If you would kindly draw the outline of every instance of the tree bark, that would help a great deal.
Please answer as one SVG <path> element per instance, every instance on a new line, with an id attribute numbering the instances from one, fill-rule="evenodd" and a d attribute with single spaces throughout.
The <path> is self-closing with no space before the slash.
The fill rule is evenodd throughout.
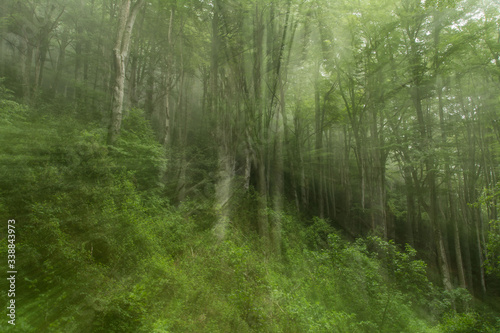
<path id="1" fill-rule="evenodd" d="M 131 0 L 122 0 L 115 45 L 113 49 L 114 79 L 112 102 L 111 119 L 108 134 L 108 144 L 113 145 L 118 138 L 121 128 L 124 94 L 125 84 L 126 64 L 134 23 L 140 7 L 144 4 L 144 0 L 137 0 L 132 7 Z"/>
<path id="2" fill-rule="evenodd" d="M 216 194 L 215 209 L 217 213 L 217 221 L 213 231 L 217 240 L 221 241 L 225 239 L 230 221 L 230 201 L 232 197 L 232 184 L 234 176 L 235 160 L 231 149 L 232 145 L 231 138 L 227 108 L 223 106 L 219 99 L 219 54 L 221 45 L 220 36 L 219 22 L 221 14 L 219 1 L 214 0 L 214 10 L 212 22 L 212 39 L 210 85 L 210 89 L 208 107 L 209 107 L 211 119 L 217 121 L 215 135 L 218 145 L 218 178 L 215 186 Z"/>
<path id="3" fill-rule="evenodd" d="M 320 98 L 319 83 L 319 61 L 316 69 L 316 74 L 314 89 L 315 113 L 315 144 L 316 164 L 317 176 L 314 181 L 317 182 L 317 188 L 316 199 L 318 207 L 318 214 L 320 218 L 324 218 L 324 205 L 323 172 L 323 164 L 322 160 L 323 148 L 323 123 L 322 125 L 323 118 L 321 112 Z"/>
<path id="4" fill-rule="evenodd" d="M 23 98 L 25 103 L 29 103 L 31 100 L 31 70 L 33 53 L 33 49 L 30 43 L 29 39 L 26 34 L 22 38 L 20 50 L 20 54 L 21 62 L 20 60 L 21 68 L 22 83 L 23 93 Z"/>
<path id="5" fill-rule="evenodd" d="M 63 31 L 61 40 L 59 42 L 59 50 L 56 67 L 56 71 L 53 83 L 52 84 L 52 96 L 55 97 L 57 96 L 59 84 L 60 84 L 60 80 L 63 70 L 65 66 L 65 60 L 66 48 L 69 44 L 68 34 L 64 31 Z"/>

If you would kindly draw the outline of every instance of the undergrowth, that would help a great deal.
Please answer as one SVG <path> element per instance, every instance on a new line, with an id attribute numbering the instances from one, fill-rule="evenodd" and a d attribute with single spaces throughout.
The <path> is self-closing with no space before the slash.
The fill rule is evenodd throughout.
<path id="1" fill-rule="evenodd" d="M 0 137 L 4 137 L 0 150 L 0 179 L 2 219 L 16 218 L 17 255 L 16 328 L 19 332 L 380 332 L 497 332 L 500 328 L 498 317 L 477 312 L 468 291 L 459 289 L 446 293 L 427 280 L 426 265 L 411 246 L 403 247 L 373 236 L 348 242 L 327 221 L 320 219 L 305 220 L 289 209 L 282 212 L 268 211 L 282 222 L 282 253 L 279 257 L 267 251 L 251 227 L 255 214 L 252 198 L 244 197 L 235 200 L 236 211 L 226 239 L 218 243 L 211 233 L 215 218 L 210 199 L 188 199 L 175 207 L 167 200 L 161 180 L 169 166 L 161 146 L 156 144 L 140 110 L 134 110 L 124 122 L 123 136 L 113 149 L 105 145 L 105 132 L 89 124 L 76 124 L 62 117 L 35 117 L 34 111 L 12 101 L 4 102 L 0 106 Z M 12 329 L 5 319 L 0 322 L 0 331 Z M 0 295 L 1 304 L 7 305 L 6 292 Z M 0 252 L 6 258 L 7 246 L 2 246 Z M 4 278 L 2 290 L 8 289 Z"/>

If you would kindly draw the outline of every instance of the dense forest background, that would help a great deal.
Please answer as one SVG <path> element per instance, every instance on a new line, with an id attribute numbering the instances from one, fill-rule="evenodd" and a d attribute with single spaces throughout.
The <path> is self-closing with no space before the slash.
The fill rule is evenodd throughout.
<path id="1" fill-rule="evenodd" d="M 489 0 L 334 0 L 214 0 L 210 1 L 138 0 L 0 0 L 0 207 L 2 220 L 16 219 L 17 286 L 17 318 L 15 327 L 2 320 L 0 327 L 25 332 L 497 332 L 500 328 L 500 185 L 497 175 L 500 169 L 500 5 Z M 7 245 L 0 252 L 7 259 Z M 1 303 L 8 304 L 2 291 Z"/>

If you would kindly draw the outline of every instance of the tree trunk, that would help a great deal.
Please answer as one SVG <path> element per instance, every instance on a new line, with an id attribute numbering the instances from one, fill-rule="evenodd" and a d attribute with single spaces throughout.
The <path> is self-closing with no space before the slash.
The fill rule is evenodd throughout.
<path id="1" fill-rule="evenodd" d="M 137 0 L 131 8 L 131 0 L 122 0 L 115 46 L 113 50 L 114 78 L 111 117 L 110 125 L 108 135 L 108 144 L 112 145 L 116 142 L 121 128 L 123 103 L 124 97 L 126 62 L 128 54 L 132 31 L 137 14 L 140 8 L 143 4 L 145 0 Z"/>
<path id="2" fill-rule="evenodd" d="M 257 190 L 259 195 L 258 200 L 258 213 L 258 230 L 259 234 L 263 240 L 267 243 L 269 239 L 269 224 L 267 210 L 267 187 L 266 172 L 265 163 L 262 150 L 258 152 L 258 164 L 257 169 L 258 173 L 257 186 Z"/>
<path id="3" fill-rule="evenodd" d="M 25 103 L 29 103 L 31 100 L 31 69 L 33 53 L 33 49 L 28 38 L 25 33 L 22 40 L 20 51 L 21 60 L 20 62 L 21 66 L 21 70 L 23 93 L 23 98 Z"/>
<path id="4" fill-rule="evenodd" d="M 165 111 L 164 120 L 165 118 L 164 127 L 164 137 L 162 141 L 163 144 L 166 148 L 170 142 L 171 131 L 172 111 L 170 107 L 170 98 L 171 92 L 174 83 L 172 77 L 172 60 L 170 54 L 168 54 L 167 57 L 165 72 Z M 172 39 L 171 37 L 172 33 L 173 17 L 173 9 L 170 12 L 169 26 L 168 30 L 167 39 L 170 51 L 173 47 Z M 182 81 L 180 84 L 180 89 L 182 89 Z M 181 61 L 181 68 L 182 66 L 182 60 Z M 180 58 L 182 59 L 182 53 Z M 181 81 L 183 76 L 181 75 Z"/>
<path id="5" fill-rule="evenodd" d="M 230 122 L 228 118 L 229 116 L 227 109 L 222 106 L 219 99 L 219 68 L 220 36 L 219 25 L 220 13 L 219 2 L 214 0 L 214 10 L 212 22 L 212 39 L 210 85 L 210 91 L 208 104 L 211 118 L 217 120 L 215 135 L 218 145 L 218 179 L 215 187 L 216 195 L 215 209 L 217 213 L 217 221 L 213 230 L 214 234 L 218 241 L 222 241 L 226 236 L 227 230 L 230 220 L 230 201 L 232 197 L 232 183 L 234 176 L 235 163 L 233 154 L 231 152 L 231 137 L 229 129 L 227 127 Z"/>
<path id="6" fill-rule="evenodd" d="M 474 219 L 476 232 L 476 240 L 478 249 L 479 261 L 480 279 L 482 291 L 483 295 L 485 295 L 487 290 L 485 274 L 484 265 L 484 250 L 483 246 L 484 242 L 482 228 L 481 226 L 482 222 L 482 214 L 480 209 L 474 209 L 476 215 Z"/>
<path id="7" fill-rule="evenodd" d="M 138 63 L 138 59 L 137 55 L 133 54 L 132 53 L 131 60 L 131 67 L 129 85 L 129 102 L 131 107 L 137 107 L 138 102 L 137 89 L 137 81 Z"/>
<path id="8" fill-rule="evenodd" d="M 406 214 L 406 240 L 411 246 L 415 246 L 414 233 L 414 229 L 416 213 L 415 205 L 414 190 L 413 186 L 412 181 L 411 171 L 409 170 L 409 166 L 403 166 L 404 170 L 404 176 L 406 192 L 407 213 Z"/>
<path id="9" fill-rule="evenodd" d="M 232 180 L 234 176 L 234 162 L 228 151 L 227 147 L 219 146 L 218 153 L 219 158 L 218 163 L 218 179 L 215 187 L 216 193 L 216 203 L 217 221 L 214 229 L 214 233 L 218 241 L 224 240 L 226 236 L 227 230 L 230 220 L 230 201 L 232 194 Z"/>
<path id="10" fill-rule="evenodd" d="M 65 61 L 66 47 L 67 47 L 69 43 L 68 34 L 64 30 L 60 41 L 59 42 L 59 50 L 56 67 L 56 71 L 52 85 L 52 96 L 56 98 L 58 91 L 58 89 L 60 82 L 59 82 L 65 65 Z"/>
<path id="11" fill-rule="evenodd" d="M 273 251 L 277 254 L 281 254 L 281 215 L 283 208 L 284 193 L 283 164 L 283 131 L 285 112 L 285 94 L 281 74 L 278 78 L 279 82 L 280 99 L 279 108 L 276 112 L 274 145 L 275 151 L 274 157 L 273 180 L 273 208 L 274 212 L 273 216 L 271 232 Z"/>
<path id="12" fill-rule="evenodd" d="M 323 144 L 323 129 L 321 109 L 320 101 L 319 80 L 319 61 L 316 70 L 316 75 L 314 89 L 315 113 L 315 143 L 316 165 L 317 175 L 314 180 L 317 184 L 317 188 L 316 197 L 318 208 L 318 214 L 320 218 L 324 218 L 324 205 L 323 172 L 322 152 Z"/>
<path id="13" fill-rule="evenodd" d="M 146 113 L 150 119 L 152 119 L 154 111 L 154 93 L 155 85 L 154 70 L 153 63 L 152 59 L 149 59 L 148 62 L 147 67 L 148 67 L 146 76 L 147 76 L 146 82 L 145 93 L 145 99 L 144 106 Z"/>

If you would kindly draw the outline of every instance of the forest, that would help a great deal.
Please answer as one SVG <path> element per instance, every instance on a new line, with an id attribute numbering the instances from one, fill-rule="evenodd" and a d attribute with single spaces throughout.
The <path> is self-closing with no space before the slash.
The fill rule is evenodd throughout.
<path id="1" fill-rule="evenodd" d="M 495 174 L 500 171 L 500 3 L 492 0 L 0 0 L 0 231 L 2 332 L 285 332 L 464 332 L 500 332 L 500 183 Z"/>

